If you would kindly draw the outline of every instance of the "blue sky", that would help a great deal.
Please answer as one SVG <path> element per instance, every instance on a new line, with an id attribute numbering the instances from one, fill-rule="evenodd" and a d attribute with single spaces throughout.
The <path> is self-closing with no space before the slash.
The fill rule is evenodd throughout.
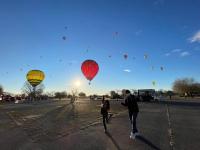
<path id="1" fill-rule="evenodd" d="M 87 93 L 105 93 L 111 90 L 126 88 L 136 89 L 143 88 L 170 89 L 173 82 L 176 78 L 192 77 L 200 82 L 200 60 L 200 9 L 199 11 L 200 1 L 196 0 L 109 0 L 45 0 L 19 0 L 17 1 L 1 0 L 0 11 L 0 69 L 0 83 L 6 91 L 14 93 L 21 92 L 21 89 L 26 79 L 26 73 L 32 69 L 38 69 L 44 71 L 46 76 L 44 81 L 45 91 L 61 91 L 65 90 L 69 91 L 75 87 L 74 82 L 80 81 L 81 85 L 78 89 Z M 99 72 L 90 85 L 81 73 L 81 63 L 87 59 L 92 59 L 96 60 L 100 68 Z M 122 56 L 125 54 L 129 55 L 127 61 Z M 156 81 L 156 86 L 152 86 L 152 81 Z M 146 53 L 148 59 L 143 59 Z M 65 36 L 66 40 L 61 39 Z M 164 68 L 163 72 L 160 67 Z"/>

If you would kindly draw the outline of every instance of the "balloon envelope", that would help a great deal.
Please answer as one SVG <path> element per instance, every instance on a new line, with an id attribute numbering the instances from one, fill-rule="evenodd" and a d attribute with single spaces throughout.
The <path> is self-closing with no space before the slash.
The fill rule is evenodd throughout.
<path id="1" fill-rule="evenodd" d="M 43 72 L 39 70 L 32 70 L 28 72 L 26 76 L 28 82 L 34 87 L 38 85 L 44 80 L 45 76 Z"/>
<path id="2" fill-rule="evenodd" d="M 148 57 L 148 55 L 146 54 L 144 54 L 144 59 L 147 59 Z"/>
<path id="3" fill-rule="evenodd" d="M 156 85 L 156 81 L 152 81 L 152 85 L 155 86 Z"/>
<path id="4" fill-rule="evenodd" d="M 124 54 L 124 58 L 127 59 L 128 57 L 128 55 L 126 54 Z"/>
<path id="5" fill-rule="evenodd" d="M 66 36 L 63 36 L 62 39 L 65 40 L 66 40 Z"/>
<path id="6" fill-rule="evenodd" d="M 87 79 L 88 80 L 90 81 L 95 77 L 99 70 L 99 67 L 96 61 L 92 60 L 85 60 L 82 64 L 81 68 L 82 72 Z"/>

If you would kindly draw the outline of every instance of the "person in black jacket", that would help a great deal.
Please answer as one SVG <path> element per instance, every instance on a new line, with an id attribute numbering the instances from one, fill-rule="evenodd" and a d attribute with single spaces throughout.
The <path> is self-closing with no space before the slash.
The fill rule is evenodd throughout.
<path id="1" fill-rule="evenodd" d="M 139 135 L 136 124 L 136 120 L 139 110 L 137 102 L 137 100 L 133 94 L 132 96 L 129 90 L 126 90 L 126 92 L 125 103 L 120 103 L 123 105 L 127 107 L 128 107 L 129 117 L 131 122 L 132 128 L 132 129 L 131 133 L 130 138 L 135 139 L 135 136 Z"/>
<path id="2" fill-rule="evenodd" d="M 103 117 L 103 123 L 105 131 L 105 133 L 107 133 L 107 129 L 106 122 L 107 124 L 109 119 L 108 116 L 108 112 L 110 108 L 110 104 L 108 100 L 105 100 L 105 97 L 103 96 L 101 107 L 101 113 Z"/>

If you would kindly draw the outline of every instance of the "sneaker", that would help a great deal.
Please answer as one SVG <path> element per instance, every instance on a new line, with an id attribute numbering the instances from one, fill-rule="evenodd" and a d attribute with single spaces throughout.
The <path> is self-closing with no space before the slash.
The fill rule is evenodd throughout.
<path id="1" fill-rule="evenodd" d="M 133 136 L 133 132 L 132 133 L 131 131 L 130 136 Z"/>
<path id="2" fill-rule="evenodd" d="M 130 139 L 135 139 L 136 138 L 135 135 L 130 135 Z"/>
<path id="3" fill-rule="evenodd" d="M 131 132 L 130 139 L 135 139 L 135 135 Z"/>

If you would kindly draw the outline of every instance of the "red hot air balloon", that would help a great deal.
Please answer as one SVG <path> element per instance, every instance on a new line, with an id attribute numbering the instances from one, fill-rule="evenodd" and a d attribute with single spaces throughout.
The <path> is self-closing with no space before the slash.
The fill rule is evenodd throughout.
<path id="1" fill-rule="evenodd" d="M 82 64 L 81 68 L 82 72 L 87 79 L 88 80 L 90 81 L 95 77 L 99 70 L 99 67 L 96 61 L 92 60 L 85 60 Z M 90 82 L 89 83 L 90 85 Z"/>

